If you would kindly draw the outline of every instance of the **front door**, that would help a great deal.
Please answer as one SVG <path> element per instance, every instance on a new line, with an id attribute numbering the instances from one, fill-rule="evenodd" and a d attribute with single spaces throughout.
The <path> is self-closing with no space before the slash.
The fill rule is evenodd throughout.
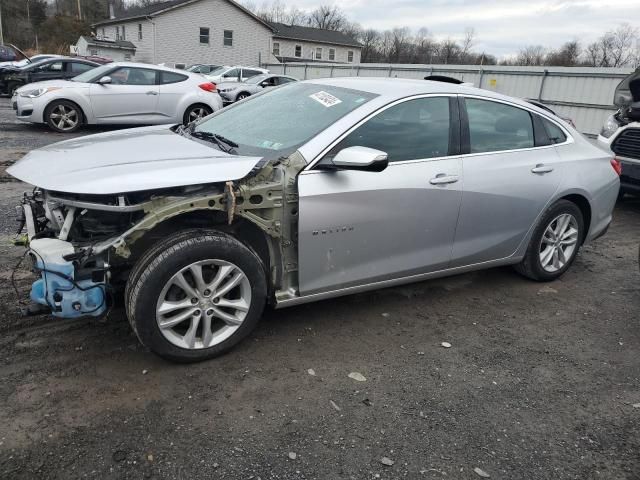
<path id="1" fill-rule="evenodd" d="M 431 97 L 406 100 L 386 108 L 350 132 L 332 148 L 319 163 L 326 163 L 343 148 L 359 145 L 377 149 L 388 153 L 390 164 L 383 172 L 307 170 L 299 174 L 299 277 L 300 293 L 304 295 L 444 269 L 449 264 L 461 200 L 463 183 L 461 159 L 454 156 L 458 147 L 458 105 L 448 97 Z"/>
<path id="2" fill-rule="evenodd" d="M 515 252 L 538 217 L 559 187 L 562 165 L 553 145 L 541 146 L 534 129 L 533 114 L 516 106 L 484 99 L 466 98 L 465 102 L 468 119 L 469 145 L 470 153 L 462 158 L 465 181 L 462 204 L 452 259 L 452 266 L 470 265 L 509 257 Z"/>
<path id="3" fill-rule="evenodd" d="M 121 67 L 109 74 L 113 83 L 107 84 L 92 84 L 90 88 L 90 95 L 93 111 L 98 123 L 125 123 L 133 121 L 137 123 L 152 123 L 160 117 L 157 111 L 159 91 L 156 78 L 157 74 L 156 70 L 133 67 Z"/>

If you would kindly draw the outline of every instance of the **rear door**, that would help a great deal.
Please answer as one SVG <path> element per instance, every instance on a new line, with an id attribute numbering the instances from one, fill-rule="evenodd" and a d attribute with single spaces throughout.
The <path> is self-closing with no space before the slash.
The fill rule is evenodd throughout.
<path id="1" fill-rule="evenodd" d="M 462 195 L 462 162 L 458 155 L 459 117 L 455 97 L 439 96 L 427 96 L 405 100 L 387 107 L 359 125 L 333 146 L 321 161 L 332 158 L 345 147 L 364 146 L 384 151 L 388 154 L 390 163 L 382 173 L 349 170 L 333 171 L 313 169 L 303 171 L 298 178 L 299 198 L 299 281 L 301 294 L 316 293 L 445 269 L 449 264 Z"/>
<path id="2" fill-rule="evenodd" d="M 156 123 L 163 118 L 158 111 L 159 89 L 156 69 L 151 69 L 125 66 L 108 73 L 112 80 L 112 84 L 92 84 L 90 88 L 90 97 L 93 110 L 98 123 Z"/>
<path id="3" fill-rule="evenodd" d="M 534 113 L 515 105 L 487 98 L 461 97 L 463 146 L 467 154 L 463 156 L 463 166 L 465 181 L 462 203 L 452 258 L 452 267 L 475 264 L 508 257 L 514 253 L 558 188 L 561 177 L 561 165 L 558 154 L 549 140 L 539 117 Z"/>

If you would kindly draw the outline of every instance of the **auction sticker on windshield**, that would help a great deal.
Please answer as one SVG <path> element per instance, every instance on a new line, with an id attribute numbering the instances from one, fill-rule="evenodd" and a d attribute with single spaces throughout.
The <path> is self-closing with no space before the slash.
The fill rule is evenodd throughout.
<path id="1" fill-rule="evenodd" d="M 310 95 L 310 97 L 326 107 L 330 107 L 338 104 L 342 102 L 341 100 L 334 96 L 328 93 L 323 91 L 318 92 Z"/>

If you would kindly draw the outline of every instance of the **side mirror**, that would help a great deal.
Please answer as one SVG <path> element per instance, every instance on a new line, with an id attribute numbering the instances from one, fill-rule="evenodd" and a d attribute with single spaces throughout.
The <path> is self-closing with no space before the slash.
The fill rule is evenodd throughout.
<path id="1" fill-rule="evenodd" d="M 382 172 L 388 165 L 388 156 L 386 152 L 362 146 L 353 146 L 341 150 L 332 160 L 332 166 L 337 169 L 348 170 L 355 170 L 375 172 Z"/>
<path id="2" fill-rule="evenodd" d="M 102 76 L 97 82 L 98 84 L 103 85 L 111 84 L 112 82 L 112 78 L 109 76 Z"/>

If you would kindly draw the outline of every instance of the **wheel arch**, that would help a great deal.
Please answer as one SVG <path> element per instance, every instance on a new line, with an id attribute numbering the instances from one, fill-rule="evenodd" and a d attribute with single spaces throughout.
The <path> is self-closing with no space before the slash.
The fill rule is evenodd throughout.
<path id="1" fill-rule="evenodd" d="M 238 101 L 239 97 L 244 94 L 248 96 L 249 96 L 253 95 L 249 92 L 247 91 L 242 91 L 236 94 L 236 101 Z"/>
<path id="2" fill-rule="evenodd" d="M 592 218 L 592 207 L 587 197 L 582 194 L 578 193 L 570 193 L 561 197 L 556 200 L 567 200 L 575 204 L 579 208 L 581 212 L 583 217 L 584 227 L 584 232 L 583 237 L 580 242 L 583 243 L 587 237 L 590 230 Z"/>
<path id="3" fill-rule="evenodd" d="M 254 223 L 247 219 L 240 217 L 235 218 L 232 224 L 228 224 L 226 212 L 203 209 L 201 210 L 191 210 L 166 218 L 148 230 L 132 244 L 130 261 L 136 262 L 151 248 L 158 242 L 167 236 L 180 230 L 195 229 L 201 228 L 212 229 L 231 235 L 242 243 L 255 253 L 263 264 L 268 288 L 271 294 L 274 284 L 272 270 L 277 263 L 277 242 Z"/>

